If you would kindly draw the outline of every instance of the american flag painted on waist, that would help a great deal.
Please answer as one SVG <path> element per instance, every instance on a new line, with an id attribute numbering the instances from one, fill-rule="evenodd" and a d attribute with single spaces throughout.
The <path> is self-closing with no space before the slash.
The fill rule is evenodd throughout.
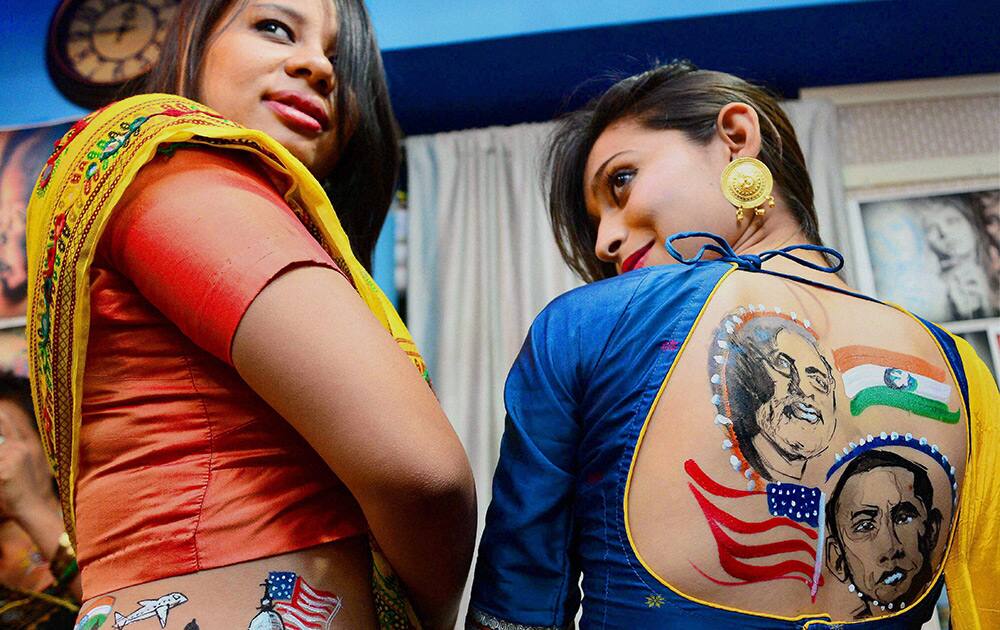
<path id="1" fill-rule="evenodd" d="M 330 621 L 337 615 L 342 605 L 341 598 L 334 593 L 312 588 L 304 579 L 293 572 L 269 572 L 266 582 L 267 593 L 272 602 L 273 608 L 281 617 L 286 628 L 297 630 L 327 630 Z"/>

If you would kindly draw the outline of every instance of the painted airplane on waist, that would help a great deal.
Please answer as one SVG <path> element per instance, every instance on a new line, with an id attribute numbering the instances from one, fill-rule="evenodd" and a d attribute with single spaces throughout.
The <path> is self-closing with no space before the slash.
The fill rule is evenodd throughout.
<path id="1" fill-rule="evenodd" d="M 159 620 L 161 628 L 165 628 L 170 610 L 188 601 L 186 596 L 178 592 L 174 592 L 153 600 L 140 600 L 138 609 L 126 616 L 116 612 L 114 627 L 119 630 L 135 622 L 154 617 Z"/>

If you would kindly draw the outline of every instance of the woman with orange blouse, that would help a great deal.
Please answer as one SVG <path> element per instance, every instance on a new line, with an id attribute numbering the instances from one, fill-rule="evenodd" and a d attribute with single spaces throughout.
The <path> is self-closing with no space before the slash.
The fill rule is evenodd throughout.
<path id="1" fill-rule="evenodd" d="M 446 627 L 453 621 L 470 559 L 475 519 L 474 489 L 465 453 L 427 384 L 426 370 L 403 324 L 365 270 L 391 197 L 398 165 L 397 137 L 371 26 L 361 0 L 183 1 L 161 63 L 149 80 L 149 93 L 124 100 L 81 120 L 58 145 L 39 179 L 29 215 L 30 300 L 29 341 L 34 395 L 47 451 L 56 471 L 70 535 L 75 537 L 85 597 L 78 624 L 90 628 L 112 619 L 118 629 L 156 618 L 164 628 L 284 628 Z"/>

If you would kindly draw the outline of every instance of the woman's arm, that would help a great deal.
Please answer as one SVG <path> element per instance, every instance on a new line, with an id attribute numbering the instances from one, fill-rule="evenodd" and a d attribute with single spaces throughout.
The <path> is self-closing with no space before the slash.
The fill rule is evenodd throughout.
<path id="1" fill-rule="evenodd" d="M 297 220 L 269 179 L 232 152 L 184 148 L 168 159 L 159 157 L 143 168 L 118 205 L 101 241 L 108 263 L 133 281 L 141 293 L 199 346 L 233 365 L 248 384 L 306 439 L 357 499 L 377 541 L 410 593 L 415 607 L 430 628 L 447 624 L 454 616 L 471 558 L 476 518 L 473 478 L 462 447 L 434 397 L 409 359 L 375 318 L 329 256 Z"/>
<path id="2" fill-rule="evenodd" d="M 303 266 L 286 273 L 268 285 L 251 304 L 240 323 L 233 341 L 232 361 L 245 381 L 301 433 L 357 498 L 381 548 L 408 589 L 418 611 L 429 627 L 452 625 L 469 566 L 475 534 L 476 510 L 472 475 L 463 448 L 433 395 L 410 361 L 372 315 L 343 276 L 329 269 Z"/>

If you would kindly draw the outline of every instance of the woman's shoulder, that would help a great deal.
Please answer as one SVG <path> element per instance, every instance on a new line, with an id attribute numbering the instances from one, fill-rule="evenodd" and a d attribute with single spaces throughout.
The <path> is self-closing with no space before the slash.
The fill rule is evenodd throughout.
<path id="1" fill-rule="evenodd" d="M 251 156 L 234 151 L 219 150 L 206 146 L 186 146 L 181 148 L 169 147 L 157 154 L 139 170 L 129 190 L 159 191 L 180 188 L 187 199 L 209 196 L 216 203 L 225 203 L 225 198 L 215 197 L 220 189 L 233 188 L 244 190 L 276 191 L 275 183 L 269 178 L 267 173 Z"/>
<path id="2" fill-rule="evenodd" d="M 721 278 L 732 266 L 722 262 L 708 262 L 700 265 L 670 264 L 644 268 L 577 287 L 568 291 L 553 299 L 543 310 L 540 316 L 551 317 L 574 316 L 581 311 L 607 310 L 622 312 L 638 300 L 655 299 L 665 300 L 683 293 L 685 301 L 696 300 L 699 296 L 699 289 L 703 289 L 705 299 Z"/>
<path id="3" fill-rule="evenodd" d="M 250 157 L 233 151 L 225 151 L 204 147 L 190 147 L 155 156 L 141 168 L 118 202 L 114 220 L 108 227 L 127 222 L 127 216 L 139 212 L 149 214 L 153 208 L 161 218 L 194 218 L 210 210 L 215 214 L 250 212 L 253 208 L 247 204 L 280 207 L 287 207 L 273 180 Z"/>

